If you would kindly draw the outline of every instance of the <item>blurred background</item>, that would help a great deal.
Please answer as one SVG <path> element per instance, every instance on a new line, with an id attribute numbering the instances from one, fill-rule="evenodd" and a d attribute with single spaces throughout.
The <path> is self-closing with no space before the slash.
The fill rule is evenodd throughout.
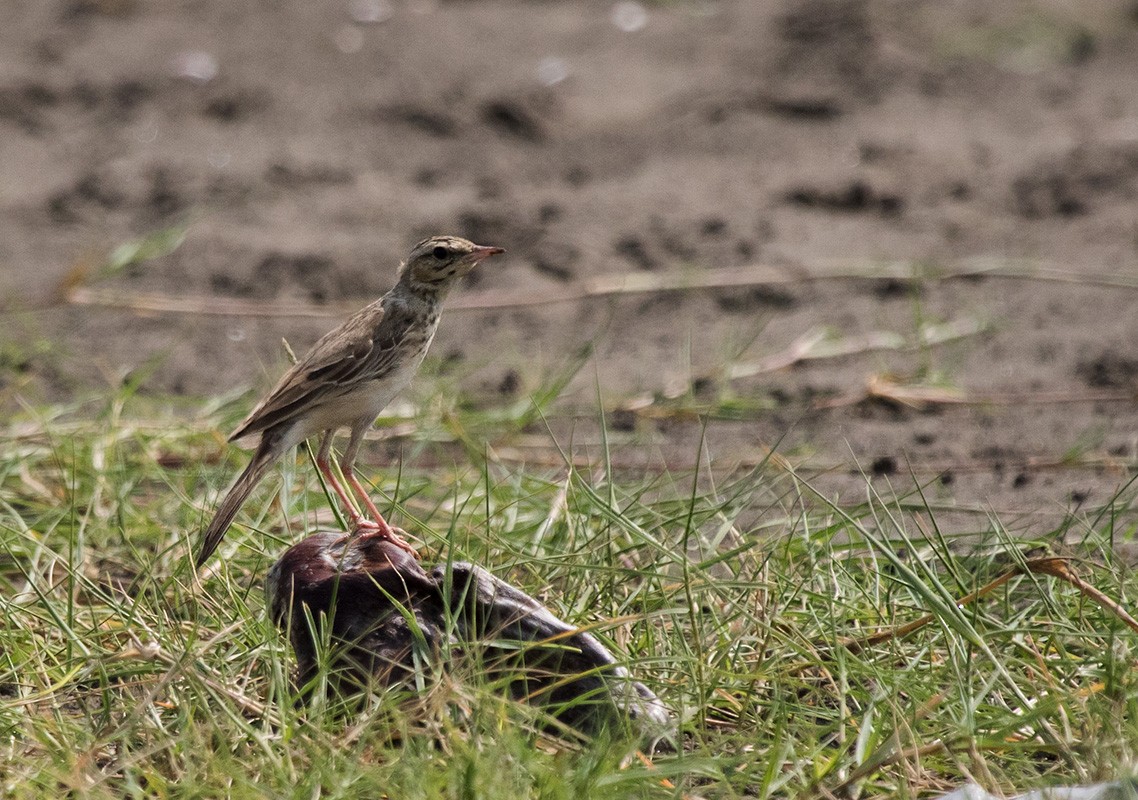
<path id="1" fill-rule="evenodd" d="M 864 473 L 884 491 L 922 485 L 937 502 L 1028 529 L 1106 502 L 1133 474 L 1138 446 L 1138 214 L 1138 2 L 888 0 L 529 2 L 504 0 L 6 0 L 0 35 L 0 408 L 88 397 L 136 376 L 146 394 L 204 399 L 266 389 L 285 363 L 282 336 L 300 351 L 347 313 L 390 288 L 401 256 L 424 235 L 450 232 L 509 249 L 454 294 L 416 398 L 448 391 L 463 407 L 490 408 L 519 401 L 570 375 L 550 425 L 559 436 L 597 426 L 599 396 L 615 438 L 614 461 L 632 466 L 691 468 L 701 457 L 723 472 L 761 462 L 772 448 L 834 496 L 865 495 Z"/>

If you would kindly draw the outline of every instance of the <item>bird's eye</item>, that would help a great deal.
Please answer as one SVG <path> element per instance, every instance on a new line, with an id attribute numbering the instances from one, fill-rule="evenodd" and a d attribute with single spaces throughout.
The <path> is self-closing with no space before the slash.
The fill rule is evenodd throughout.
<path id="1" fill-rule="evenodd" d="M 448 252 L 446 248 L 442 246 L 436 246 L 432 251 L 435 258 L 439 260 L 443 260 L 447 256 Z"/>

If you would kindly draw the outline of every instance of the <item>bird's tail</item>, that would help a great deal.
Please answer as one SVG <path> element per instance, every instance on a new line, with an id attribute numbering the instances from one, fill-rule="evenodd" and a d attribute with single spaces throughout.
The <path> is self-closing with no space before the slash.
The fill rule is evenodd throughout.
<path id="1" fill-rule="evenodd" d="M 262 438 L 261 442 L 253 458 L 231 487 L 201 538 L 200 550 L 195 565 L 200 568 L 217 547 L 241 507 L 254 489 L 280 455 L 275 436 L 265 435 Z"/>

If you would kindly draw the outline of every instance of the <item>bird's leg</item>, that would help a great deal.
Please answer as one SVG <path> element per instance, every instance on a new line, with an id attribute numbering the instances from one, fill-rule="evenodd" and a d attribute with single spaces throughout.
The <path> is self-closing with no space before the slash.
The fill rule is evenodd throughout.
<path id="1" fill-rule="evenodd" d="M 324 433 L 316 458 L 316 466 L 327 482 L 333 489 L 343 505 L 347 510 L 354 528 L 359 526 L 364 519 L 355 506 L 347 492 L 336 478 L 331 468 L 330 455 L 331 446 L 334 430 L 329 430 Z"/>
<path id="2" fill-rule="evenodd" d="M 357 527 L 376 527 L 381 536 L 418 558 L 418 553 L 414 548 L 397 534 L 395 529 L 386 521 L 355 474 L 354 464 L 366 431 L 372 424 L 372 420 L 368 419 L 352 425 L 348 444 L 340 461 L 340 465 L 342 473 L 374 518 L 374 522 L 364 519 L 356 521 Z"/>
<path id="3" fill-rule="evenodd" d="M 388 534 L 392 532 L 390 526 L 385 520 L 354 473 L 354 464 L 363 440 L 364 433 L 372 421 L 368 420 L 364 423 L 356 423 L 351 427 L 349 441 L 340 461 L 341 472 L 374 518 L 374 526 L 378 528 L 381 533 Z"/>

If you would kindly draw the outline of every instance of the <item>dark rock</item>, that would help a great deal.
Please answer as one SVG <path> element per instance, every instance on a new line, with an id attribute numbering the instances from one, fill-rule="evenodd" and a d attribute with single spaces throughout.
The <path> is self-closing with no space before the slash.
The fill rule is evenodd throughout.
<path id="1" fill-rule="evenodd" d="M 524 104 L 511 99 L 499 99 L 489 101 L 482 106 L 482 120 L 491 128 L 517 139 L 530 142 L 540 142 L 546 138 L 546 132 L 540 119 Z"/>
<path id="2" fill-rule="evenodd" d="M 617 254 L 625 258 L 637 267 L 644 270 L 653 270 L 658 266 L 658 262 L 649 252 L 644 242 L 640 237 L 633 235 L 627 235 L 622 237 L 615 243 L 614 248 Z"/>
<path id="3" fill-rule="evenodd" d="M 896 474 L 898 467 L 896 459 L 891 456 L 882 456 L 873 460 L 870 468 L 871 472 L 874 476 L 886 476 Z"/>
<path id="4" fill-rule="evenodd" d="M 1121 389 L 1138 386 L 1138 359 L 1127 357 L 1112 349 L 1104 352 L 1094 359 L 1081 362 L 1076 367 L 1077 374 L 1091 387 Z"/>
<path id="5" fill-rule="evenodd" d="M 786 192 L 785 199 L 793 205 L 830 211 L 857 213 L 876 213 L 888 217 L 897 217 L 903 212 L 905 204 L 904 198 L 893 192 L 879 189 L 861 180 L 854 180 L 844 185 L 836 187 L 822 187 L 806 185 L 795 187 Z"/>
<path id="6" fill-rule="evenodd" d="M 377 120 L 404 124 L 428 135 L 438 138 L 452 138 L 458 133 L 459 126 L 456 120 L 447 113 L 412 104 L 396 104 L 378 110 L 374 116 Z"/>

